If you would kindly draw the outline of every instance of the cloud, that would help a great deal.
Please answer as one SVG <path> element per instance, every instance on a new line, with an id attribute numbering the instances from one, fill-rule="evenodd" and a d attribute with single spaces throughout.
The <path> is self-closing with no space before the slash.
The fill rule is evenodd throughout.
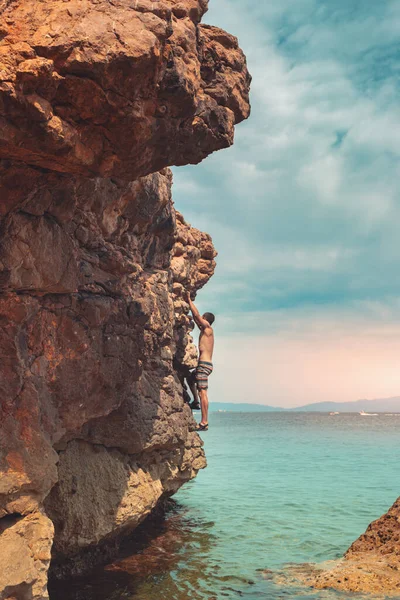
<path id="1" fill-rule="evenodd" d="M 266 320 L 275 322 L 276 336 L 287 334 L 286 322 L 302 322 L 304 310 L 309 310 L 308 327 L 323 316 L 324 324 L 346 316 L 350 328 L 363 315 L 363 327 L 372 324 L 389 335 L 379 316 L 369 306 L 387 307 L 394 324 L 396 317 L 392 307 L 400 293 L 400 283 L 397 275 L 400 256 L 398 233 L 400 227 L 399 154 L 398 132 L 400 128 L 397 37 L 400 24 L 400 7 L 397 1 L 363 2 L 356 0 L 283 0 L 279 3 L 248 0 L 211 0 L 207 20 L 237 35 L 246 53 L 253 77 L 252 94 L 252 117 L 237 128 L 235 147 L 212 156 L 199 166 L 175 169 L 174 196 L 177 206 L 193 224 L 212 234 L 219 253 L 216 275 L 200 296 L 201 302 L 213 308 L 221 317 L 223 335 L 229 336 L 229 330 L 239 318 L 241 335 L 249 328 L 256 335 L 262 335 L 263 328 L 256 324 Z M 361 336 L 363 330 L 357 327 L 354 334 Z"/>

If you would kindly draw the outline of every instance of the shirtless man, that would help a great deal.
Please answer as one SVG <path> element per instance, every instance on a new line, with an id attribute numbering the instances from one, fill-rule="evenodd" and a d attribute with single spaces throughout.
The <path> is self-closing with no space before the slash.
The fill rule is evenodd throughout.
<path id="1" fill-rule="evenodd" d="M 197 428 L 200 431 L 208 431 L 208 407 L 209 403 L 208 398 L 208 378 L 213 370 L 212 358 L 214 345 L 214 333 L 211 326 L 215 320 L 215 316 L 207 311 L 202 317 L 192 301 L 189 292 L 186 292 L 186 298 L 193 316 L 194 321 L 200 330 L 199 343 L 199 358 L 198 365 L 196 369 L 196 376 L 197 388 L 199 393 L 201 406 L 201 421 Z"/>

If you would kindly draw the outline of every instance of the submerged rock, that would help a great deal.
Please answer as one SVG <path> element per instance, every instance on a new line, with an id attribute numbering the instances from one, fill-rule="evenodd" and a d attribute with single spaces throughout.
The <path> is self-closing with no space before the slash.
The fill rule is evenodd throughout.
<path id="1" fill-rule="evenodd" d="M 347 592 L 365 593 L 388 597 L 400 595 L 400 500 L 399 498 L 387 513 L 369 525 L 367 531 L 354 542 L 341 560 L 328 562 L 321 565 L 309 565 L 305 568 L 298 566 L 292 573 L 294 579 L 317 589 L 335 589 Z"/>
<path id="2" fill-rule="evenodd" d="M 248 92 L 250 77 L 236 39 L 219 29 L 199 24 L 208 1 L 46 0 L 0 1 L 0 509 L 1 599 L 47 599 L 46 582 L 50 548 L 59 572 L 77 572 L 91 563 L 80 558 L 103 545 L 112 545 L 141 522 L 163 498 L 168 497 L 206 465 L 201 440 L 195 432 L 191 411 L 183 400 L 179 369 L 195 366 L 196 358 L 184 290 L 196 293 L 214 273 L 216 254 L 210 236 L 192 227 L 175 211 L 171 196 L 172 175 L 167 165 L 197 163 L 213 151 L 233 143 L 233 125 L 249 115 Z"/>

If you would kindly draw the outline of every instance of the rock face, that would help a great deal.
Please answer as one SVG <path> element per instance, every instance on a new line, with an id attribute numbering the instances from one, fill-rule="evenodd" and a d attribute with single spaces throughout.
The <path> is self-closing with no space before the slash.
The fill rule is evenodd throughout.
<path id="1" fill-rule="evenodd" d="M 196 293 L 214 273 L 216 253 L 209 236 L 190 226 L 174 208 L 171 196 L 172 175 L 167 165 L 197 163 L 213 151 L 232 144 L 234 124 L 249 115 L 248 91 L 250 78 L 236 39 L 219 29 L 199 24 L 207 5 L 207 0 L 23 0 L 0 0 L 0 556 L 0 599 L 47 599 L 46 576 L 53 542 L 53 564 L 77 571 L 86 565 L 79 557 L 103 544 L 111 544 L 142 521 L 162 498 L 172 494 L 206 465 L 189 407 L 183 402 L 180 369 L 194 366 L 197 360 L 183 290 Z"/>
<path id="2" fill-rule="evenodd" d="M 174 164 L 197 163 L 213 151 L 232 144 L 234 124 L 249 115 L 248 94 L 249 77 L 236 39 L 220 29 L 198 25 L 207 7 L 207 0 L 68 0 L 25 0 L 21 2 L 2 0 L 0 4 L 1 26 L 0 157 L 26 161 L 33 165 L 80 175 L 124 178 L 132 180 Z"/>
<path id="3" fill-rule="evenodd" d="M 367 530 L 349 549 L 342 560 L 327 568 L 322 567 L 316 568 L 308 575 L 302 578 L 306 584 L 319 589 L 332 588 L 348 592 L 368 593 L 389 596 L 398 596 L 400 592 L 400 499 L 398 499 L 388 512 L 370 525 Z"/>

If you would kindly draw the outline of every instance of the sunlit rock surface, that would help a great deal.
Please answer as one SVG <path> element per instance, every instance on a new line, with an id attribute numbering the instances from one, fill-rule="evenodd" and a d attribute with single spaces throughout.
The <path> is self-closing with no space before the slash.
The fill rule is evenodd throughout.
<path id="1" fill-rule="evenodd" d="M 160 1 L 140 0 L 25 0 L 21 2 L 3 0 L 0 4 L 1 27 L 0 58 L 0 157 L 12 158 L 53 170 L 89 176 L 116 176 L 131 180 L 174 164 L 198 163 L 211 152 L 232 144 L 234 124 L 249 115 L 248 93 L 249 79 L 244 57 L 235 38 L 217 28 L 198 25 L 207 7 L 207 0 Z"/>

